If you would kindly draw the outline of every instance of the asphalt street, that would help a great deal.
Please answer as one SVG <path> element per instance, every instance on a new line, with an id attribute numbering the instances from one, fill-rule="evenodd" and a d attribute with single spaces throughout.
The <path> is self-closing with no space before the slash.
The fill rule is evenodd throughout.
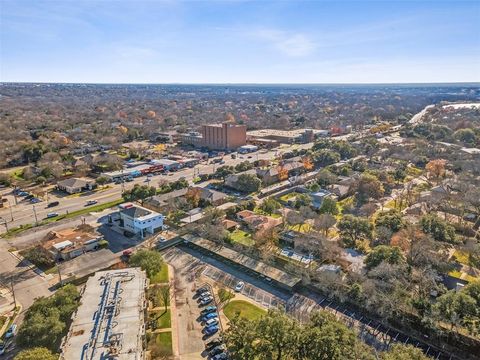
<path id="1" fill-rule="evenodd" d="M 6 232 L 6 227 L 13 228 L 20 225 L 31 224 L 46 218 L 48 213 L 55 212 L 61 215 L 70 212 L 85 208 L 87 200 L 97 200 L 99 204 L 107 203 L 121 198 L 122 188 L 126 190 L 130 189 L 136 184 L 149 184 L 155 186 L 160 182 L 166 180 L 170 182 L 177 180 L 181 178 L 185 178 L 193 184 L 193 178 L 201 174 L 207 174 L 214 173 L 218 167 L 228 165 L 234 166 L 239 163 L 245 161 L 253 162 L 257 160 L 273 160 L 278 152 L 285 152 L 294 149 L 310 148 L 312 143 L 300 145 L 285 146 L 267 151 L 265 150 L 250 154 L 240 155 L 234 160 L 228 154 L 224 158 L 225 164 L 200 164 L 193 168 L 187 168 L 165 175 L 157 175 L 151 178 L 147 183 L 147 177 L 140 177 L 131 182 L 127 182 L 123 184 L 109 184 L 109 188 L 104 190 L 86 193 L 79 196 L 67 196 L 57 197 L 51 193 L 48 197 L 48 201 L 43 201 L 34 205 L 17 196 L 17 205 L 12 194 L 12 188 L 5 189 L 1 192 L 11 206 L 6 208 L 0 209 L 0 234 Z M 56 200 L 60 202 L 58 206 L 50 208 L 46 207 L 48 203 Z M 6 226 L 2 225 L 6 222 Z"/>

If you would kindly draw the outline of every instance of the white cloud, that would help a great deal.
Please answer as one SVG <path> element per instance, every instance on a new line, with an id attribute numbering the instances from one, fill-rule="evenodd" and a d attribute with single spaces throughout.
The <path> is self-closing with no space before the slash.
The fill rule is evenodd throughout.
<path id="1" fill-rule="evenodd" d="M 288 56 L 295 57 L 303 57 L 311 54 L 316 49 L 316 45 L 309 37 L 304 34 L 298 33 L 291 33 L 284 31 L 268 29 L 264 29 L 254 32 L 252 35 L 257 38 L 268 42 L 272 46 L 281 52 Z"/>

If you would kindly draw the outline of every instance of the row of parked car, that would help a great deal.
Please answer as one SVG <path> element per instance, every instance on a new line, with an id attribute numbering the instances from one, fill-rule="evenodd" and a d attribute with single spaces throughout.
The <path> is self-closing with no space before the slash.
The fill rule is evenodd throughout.
<path id="1" fill-rule="evenodd" d="M 34 195 L 22 190 L 23 189 L 16 189 L 12 192 L 17 196 L 25 198 L 23 199 L 28 201 L 33 204 L 41 202 L 43 200 L 41 200 Z"/>
<path id="2" fill-rule="evenodd" d="M 17 325 L 16 324 L 12 324 L 5 333 L 3 339 L 4 340 L 0 340 L 0 355 L 4 355 L 7 351 L 7 347 L 10 345 L 11 341 L 10 341 L 16 334 L 17 329 Z"/>
<path id="3" fill-rule="evenodd" d="M 209 305 L 214 301 L 213 295 L 206 286 L 196 290 L 195 298 L 196 296 L 200 306 L 207 306 L 201 310 L 201 315 L 199 320 L 204 326 L 203 333 L 208 337 L 213 335 L 220 331 L 220 322 L 217 307 L 213 305 Z M 218 337 L 206 343 L 205 347 L 211 360 L 225 360 L 229 358 L 226 351 L 226 347 L 221 337 Z"/>

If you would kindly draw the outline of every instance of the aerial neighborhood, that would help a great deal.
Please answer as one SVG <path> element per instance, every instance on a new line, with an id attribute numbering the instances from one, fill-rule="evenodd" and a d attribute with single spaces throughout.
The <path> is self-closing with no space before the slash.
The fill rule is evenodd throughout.
<path id="1" fill-rule="evenodd" d="M 70 116 L 68 126 L 56 121 L 65 114 L 55 103 L 46 103 L 45 127 L 32 122 L 28 131 L 14 135 L 24 140 L 11 142 L 6 130 L 0 151 L 0 249 L 2 256 L 0 291 L 0 352 L 6 356 L 31 352 L 31 359 L 366 359 L 477 359 L 480 352 L 480 115 L 478 88 L 455 86 L 435 89 L 440 100 L 432 105 L 417 102 L 426 89 L 353 89 L 349 97 L 340 90 L 301 96 L 286 90 L 269 97 L 247 87 L 232 87 L 239 101 L 215 88 L 199 91 L 194 101 L 187 95 L 200 90 L 193 86 L 153 87 L 145 98 L 138 87 L 129 85 L 130 95 L 138 102 L 132 107 L 119 105 L 123 95 L 119 85 L 63 86 L 57 104 L 70 104 L 70 97 L 97 105 L 84 115 L 85 126 Z M 11 84 L 0 89 L 8 98 L 0 113 L 12 117 L 23 112 L 32 113 L 39 87 Z M 404 107 L 394 105 L 393 96 L 404 99 Z M 341 350 L 329 348 L 330 338 Z M 250 346 L 261 337 L 261 346 Z M 167 90 L 169 98 L 157 95 Z"/>

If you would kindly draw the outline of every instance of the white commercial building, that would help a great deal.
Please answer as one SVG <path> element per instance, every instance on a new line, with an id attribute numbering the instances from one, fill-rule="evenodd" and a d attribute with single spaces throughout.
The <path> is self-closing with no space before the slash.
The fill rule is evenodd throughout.
<path id="1" fill-rule="evenodd" d="M 145 272 L 138 268 L 129 268 L 127 269 L 102 271 L 89 278 L 83 291 L 80 306 L 74 315 L 72 324 L 67 335 L 62 342 L 60 360 L 101 360 L 105 359 L 128 360 L 145 360 L 145 352 L 144 348 L 145 340 L 145 318 L 146 302 L 145 291 L 148 283 Z"/>
<path id="2" fill-rule="evenodd" d="M 162 230 L 165 217 L 161 214 L 133 204 L 123 204 L 121 206 L 120 215 L 121 225 L 128 231 L 135 234 L 139 234 L 143 238 L 147 234 L 152 234 L 158 230 Z"/>

